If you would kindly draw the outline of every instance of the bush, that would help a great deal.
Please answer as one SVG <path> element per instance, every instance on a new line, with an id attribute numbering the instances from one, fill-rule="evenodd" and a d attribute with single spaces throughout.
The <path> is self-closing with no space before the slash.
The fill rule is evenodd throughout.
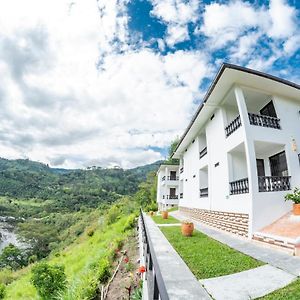
<path id="1" fill-rule="evenodd" d="M 294 193 L 290 193 L 285 196 L 285 200 L 287 201 L 290 200 L 294 202 L 296 204 L 300 204 L 300 190 L 299 188 L 295 188 L 293 192 Z"/>
<path id="2" fill-rule="evenodd" d="M 136 216 L 137 215 L 133 214 L 128 217 L 124 226 L 124 232 L 133 228 L 134 228 L 134 227 L 136 223 Z"/>
<path id="3" fill-rule="evenodd" d="M 98 274 L 98 278 L 100 282 L 100 283 L 104 283 L 109 279 L 110 275 L 110 263 L 108 259 L 106 258 L 104 258 L 100 260 L 99 265 Z"/>
<path id="4" fill-rule="evenodd" d="M 95 230 L 90 228 L 90 229 L 87 230 L 87 234 L 90 238 L 91 237 L 94 235 Z"/>
<path id="5" fill-rule="evenodd" d="M 119 208 L 115 205 L 113 206 L 109 209 L 107 213 L 106 220 L 107 225 L 109 225 L 115 223 L 120 217 L 120 213 L 121 213 Z"/>
<path id="6" fill-rule="evenodd" d="M 1 283 L 0 284 L 0 299 L 4 299 L 5 293 L 5 285 Z"/>
<path id="7" fill-rule="evenodd" d="M 44 262 L 37 265 L 32 268 L 32 276 L 31 280 L 34 286 L 37 290 L 41 298 L 46 300 L 55 299 L 57 298 L 59 292 L 65 290 L 66 286 L 66 276 L 64 271 L 64 267 L 59 265 L 50 265 Z"/>

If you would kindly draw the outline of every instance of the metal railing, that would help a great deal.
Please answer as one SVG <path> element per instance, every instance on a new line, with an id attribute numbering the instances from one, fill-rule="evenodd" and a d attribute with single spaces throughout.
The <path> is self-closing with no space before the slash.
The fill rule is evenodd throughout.
<path id="1" fill-rule="evenodd" d="M 200 191 L 200 198 L 208 197 L 208 188 L 201 188 Z"/>
<path id="2" fill-rule="evenodd" d="M 258 179 L 258 184 L 259 192 L 266 192 L 279 191 L 283 191 L 290 190 L 291 188 L 290 180 L 291 176 L 259 176 Z"/>
<path id="3" fill-rule="evenodd" d="M 226 137 L 228 137 L 241 126 L 241 122 L 240 115 L 237 117 L 230 123 L 225 128 Z"/>
<path id="4" fill-rule="evenodd" d="M 279 129 L 281 129 L 280 124 L 280 119 L 278 119 L 278 118 L 265 115 L 256 114 L 252 113 L 248 113 L 250 124 L 253 125 L 272 128 Z"/>
<path id="5" fill-rule="evenodd" d="M 146 268 L 146 277 L 148 288 L 148 300 L 169 300 L 169 297 L 166 288 L 157 259 L 153 246 L 149 233 L 144 220 L 143 212 L 140 208 L 140 215 L 143 246 Z"/>
<path id="6" fill-rule="evenodd" d="M 206 147 L 202 149 L 199 154 L 199 159 L 200 159 L 206 155 L 207 153 L 207 147 Z"/>
<path id="7" fill-rule="evenodd" d="M 166 195 L 166 199 L 178 199 L 178 195 Z"/>
<path id="8" fill-rule="evenodd" d="M 248 178 L 245 178 L 230 182 L 230 193 L 231 195 L 240 194 L 249 193 L 249 185 Z"/>
<path id="9" fill-rule="evenodd" d="M 177 176 L 167 176 L 167 180 L 174 181 L 179 180 L 179 177 Z"/>
<path id="10" fill-rule="evenodd" d="M 180 199 L 184 198 L 183 197 L 183 193 L 180 193 Z"/>
<path id="11" fill-rule="evenodd" d="M 180 170 L 180 174 L 184 172 L 184 167 L 181 167 Z"/>

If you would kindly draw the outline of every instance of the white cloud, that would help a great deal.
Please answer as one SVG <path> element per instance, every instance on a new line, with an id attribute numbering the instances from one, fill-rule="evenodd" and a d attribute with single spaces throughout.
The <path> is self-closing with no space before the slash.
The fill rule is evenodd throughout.
<path id="1" fill-rule="evenodd" d="M 290 6 L 283 0 L 271 0 L 268 13 L 271 21 L 271 25 L 268 31 L 268 36 L 275 38 L 287 38 L 293 36 L 297 28 L 296 23 L 296 9 Z"/>
<path id="2" fill-rule="evenodd" d="M 195 108 L 194 104 L 195 97 L 199 97 L 198 87 L 202 79 L 210 73 L 206 56 L 196 51 L 186 52 L 182 51 L 162 56 L 146 48 L 136 50 L 130 47 L 125 10 L 125 1 L 98 1 L 99 12 L 96 1 L 78 0 L 72 5 L 67 1 L 58 0 L 48 1 L 45 6 L 38 0 L 29 0 L 18 8 L 19 1 L 13 0 L 5 3 L 0 1 L 0 72 L 6 74 L 0 84 L 0 156 L 9 157 L 24 157 L 49 163 L 56 166 L 71 167 L 79 167 L 95 164 L 106 166 L 117 164 L 127 168 L 161 159 L 161 154 L 150 149 L 150 147 L 167 147 L 172 139 L 182 132 Z M 98 71 L 96 67 L 100 55 L 102 67 Z"/>
<path id="3" fill-rule="evenodd" d="M 167 32 L 166 41 L 168 45 L 172 47 L 177 43 L 189 40 L 188 23 L 195 23 L 199 18 L 199 10 L 200 2 L 197 0 L 191 0 L 187 1 L 181 0 L 150 0 L 153 6 L 153 10 L 151 11 L 151 15 L 156 17 L 162 20 L 167 26 Z"/>

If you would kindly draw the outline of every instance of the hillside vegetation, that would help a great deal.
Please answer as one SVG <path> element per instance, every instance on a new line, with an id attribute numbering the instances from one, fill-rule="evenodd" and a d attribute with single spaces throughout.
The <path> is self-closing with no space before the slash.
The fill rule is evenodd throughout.
<path id="1" fill-rule="evenodd" d="M 67 282 L 66 289 L 54 298 L 48 299 L 94 299 L 99 283 L 105 282 L 108 278 L 115 251 L 132 232 L 135 220 L 140 206 L 150 209 L 155 209 L 155 198 L 156 192 L 155 173 L 158 163 L 129 170 L 115 169 L 104 169 L 92 167 L 87 170 L 73 170 L 53 169 L 43 164 L 26 160 L 11 160 L 0 159 L 0 206 L 1 216 L 11 216 L 8 221 L 12 223 L 21 240 L 26 244 L 22 250 L 12 245 L 6 247 L 0 255 L 0 300 L 1 298 L 1 288 L 5 290 L 5 299 L 40 299 L 36 289 L 31 282 L 32 274 L 32 267 L 43 261 L 51 265 L 62 265 L 65 271 Z"/>

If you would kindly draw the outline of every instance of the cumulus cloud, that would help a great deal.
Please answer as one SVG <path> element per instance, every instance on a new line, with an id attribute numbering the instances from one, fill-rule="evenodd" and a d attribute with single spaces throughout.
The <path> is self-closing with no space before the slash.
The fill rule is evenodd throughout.
<path id="1" fill-rule="evenodd" d="M 97 164 L 103 166 L 119 165 L 126 168 L 163 159 L 162 153 L 149 149 L 154 146 L 161 148 L 167 147 L 172 139 L 183 130 L 195 108 L 193 103 L 200 93 L 198 88 L 203 78 L 209 75 L 207 57 L 198 51 L 181 51 L 163 56 L 155 51 L 142 47 L 138 49 L 130 43 L 127 26 L 126 1 L 75 1 L 71 6 L 69 1 L 53 0 L 44 5 L 39 0 L 29 0 L 26 5 L 21 3 L 15 15 L 15 9 L 20 3 L 16 0 L 0 4 L 0 70 L 5 76 L 0 84 L 1 117 L 0 122 L 0 156 L 11 157 L 24 157 L 49 163 L 54 166 L 74 168 Z"/>
<path id="2" fill-rule="evenodd" d="M 186 41 L 190 38 L 188 28 L 188 23 L 195 23 L 199 18 L 199 10 L 200 2 L 197 0 L 187 0 L 189 1 L 181 0 L 151 0 L 153 7 L 151 14 L 156 17 L 163 21 L 167 26 L 167 33 L 166 40 L 167 44 L 171 47 L 180 42 Z"/>

